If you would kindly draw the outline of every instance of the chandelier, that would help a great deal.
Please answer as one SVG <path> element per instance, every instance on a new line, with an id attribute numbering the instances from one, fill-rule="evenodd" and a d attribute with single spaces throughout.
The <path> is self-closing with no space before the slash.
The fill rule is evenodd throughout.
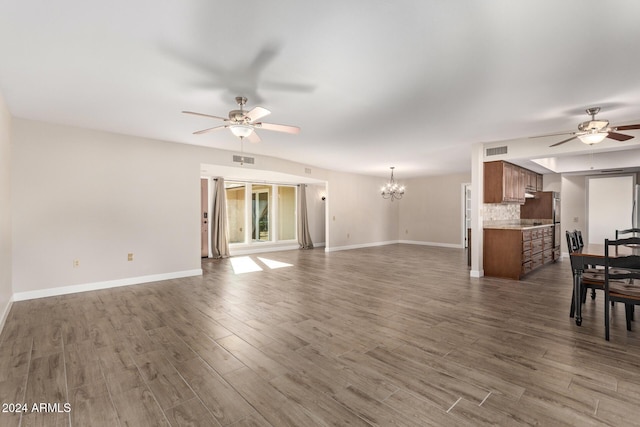
<path id="1" fill-rule="evenodd" d="M 381 194 L 384 199 L 391 199 L 392 202 L 395 199 L 401 199 L 403 196 L 405 191 L 405 187 L 396 183 L 394 179 L 393 171 L 395 167 L 390 167 L 391 171 L 391 177 L 389 182 L 383 186 L 381 190 Z"/>

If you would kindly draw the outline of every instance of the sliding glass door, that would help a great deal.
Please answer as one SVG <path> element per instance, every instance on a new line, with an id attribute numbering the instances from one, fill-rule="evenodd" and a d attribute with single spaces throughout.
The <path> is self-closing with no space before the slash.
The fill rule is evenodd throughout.
<path id="1" fill-rule="evenodd" d="M 261 185 L 252 185 L 252 241 L 259 242 L 270 241 L 270 210 L 271 186 Z"/>
<path id="2" fill-rule="evenodd" d="M 296 241 L 297 220 L 296 209 L 297 187 L 292 185 L 263 184 L 247 182 L 228 182 L 224 183 L 226 188 L 229 234 L 229 244 L 244 244 L 249 245 L 254 243 Z"/>

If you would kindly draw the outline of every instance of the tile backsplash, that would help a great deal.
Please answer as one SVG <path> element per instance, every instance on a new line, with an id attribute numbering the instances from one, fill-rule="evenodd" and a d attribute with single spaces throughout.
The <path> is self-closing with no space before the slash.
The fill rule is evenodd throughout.
<path id="1" fill-rule="evenodd" d="M 513 221 L 511 220 L 520 221 L 520 204 L 483 204 L 483 218 L 484 222 L 503 221 Z"/>

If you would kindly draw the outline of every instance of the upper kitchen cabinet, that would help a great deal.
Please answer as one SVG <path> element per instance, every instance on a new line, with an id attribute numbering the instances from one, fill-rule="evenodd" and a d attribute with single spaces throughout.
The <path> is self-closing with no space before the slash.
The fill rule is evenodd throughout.
<path id="1" fill-rule="evenodd" d="M 484 162 L 484 203 L 515 203 L 524 204 L 526 192 L 542 191 L 542 175 L 536 173 L 527 169 L 502 161 Z"/>

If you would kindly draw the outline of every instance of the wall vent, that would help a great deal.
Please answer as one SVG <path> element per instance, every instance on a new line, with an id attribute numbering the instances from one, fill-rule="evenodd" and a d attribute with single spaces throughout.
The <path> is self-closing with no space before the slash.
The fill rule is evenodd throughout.
<path id="1" fill-rule="evenodd" d="M 493 156 L 498 155 L 507 154 L 508 148 L 508 146 L 501 146 L 499 147 L 487 148 L 486 151 L 486 156 Z"/>
<path id="2" fill-rule="evenodd" d="M 624 169 L 610 169 L 606 170 L 602 170 L 599 172 L 606 174 L 616 173 L 620 173 L 624 172 Z"/>
<path id="3" fill-rule="evenodd" d="M 234 155 L 233 156 L 233 162 L 241 163 L 242 164 L 246 163 L 247 164 L 254 164 L 255 162 L 255 158 L 246 156 Z"/>

